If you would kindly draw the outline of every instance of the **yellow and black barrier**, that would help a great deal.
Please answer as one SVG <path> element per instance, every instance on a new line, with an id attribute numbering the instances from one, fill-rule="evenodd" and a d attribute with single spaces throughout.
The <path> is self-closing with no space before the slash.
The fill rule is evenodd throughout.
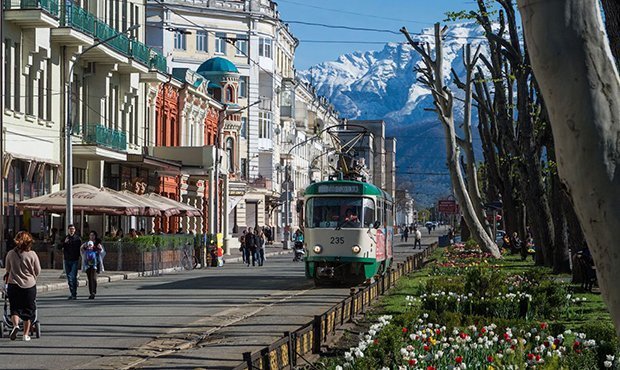
<path id="1" fill-rule="evenodd" d="M 430 247 L 415 255 L 407 257 L 405 261 L 397 264 L 395 269 L 390 269 L 384 274 L 378 277 L 370 284 L 358 289 L 352 288 L 349 296 L 329 309 L 325 313 L 315 316 L 312 321 L 293 332 L 285 332 L 283 337 L 266 347 L 256 352 L 244 352 L 243 357 L 243 362 L 232 370 L 254 370 L 258 369 L 273 370 L 290 369 L 304 361 L 306 356 L 313 353 L 319 353 L 322 345 L 328 341 L 336 332 L 338 328 L 361 314 L 379 297 L 394 287 L 399 278 L 421 268 L 426 260 L 434 251 L 438 247 L 436 242 Z"/>

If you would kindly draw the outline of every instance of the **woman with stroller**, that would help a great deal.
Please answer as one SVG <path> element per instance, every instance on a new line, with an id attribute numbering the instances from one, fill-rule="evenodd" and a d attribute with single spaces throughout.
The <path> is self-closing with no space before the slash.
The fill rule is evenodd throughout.
<path id="1" fill-rule="evenodd" d="M 97 275 L 103 271 L 103 258 L 105 254 L 101 241 L 95 231 L 91 231 L 89 235 L 89 240 L 80 247 L 82 262 L 82 271 L 86 272 L 89 290 L 89 299 L 94 299 L 97 292 Z"/>
<path id="2" fill-rule="evenodd" d="M 6 259 L 6 271 L 5 278 L 8 285 L 7 293 L 9 299 L 11 320 L 13 325 L 10 335 L 10 340 L 15 340 L 19 329 L 19 320 L 23 320 L 23 341 L 30 341 L 30 332 L 32 320 L 36 318 L 36 280 L 41 271 L 40 261 L 36 253 L 32 250 L 33 238 L 31 234 L 25 231 L 20 231 L 15 238 L 15 248 L 8 252 Z"/>

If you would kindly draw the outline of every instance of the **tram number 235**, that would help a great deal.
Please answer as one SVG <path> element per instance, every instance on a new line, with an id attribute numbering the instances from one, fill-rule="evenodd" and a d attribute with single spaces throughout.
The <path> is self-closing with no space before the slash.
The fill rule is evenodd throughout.
<path id="1" fill-rule="evenodd" d="M 344 244 L 344 237 L 331 237 L 330 245 L 331 244 Z"/>

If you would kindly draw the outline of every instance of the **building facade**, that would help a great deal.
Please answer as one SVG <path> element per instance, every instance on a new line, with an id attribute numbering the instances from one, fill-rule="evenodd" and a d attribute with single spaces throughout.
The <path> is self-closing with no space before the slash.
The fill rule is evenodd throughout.
<path id="1" fill-rule="evenodd" d="M 65 228 L 62 216 L 19 211 L 17 202 L 66 188 L 67 172 L 72 172 L 73 184 L 82 183 L 140 194 L 152 192 L 202 209 L 203 217 L 129 217 L 75 216 L 75 224 L 103 232 L 115 229 L 170 233 L 191 231 L 200 234 L 222 233 L 228 250 L 235 246 L 236 236 L 249 227 L 271 225 L 277 241 L 285 238 L 285 231 L 300 227 L 298 208 L 306 187 L 312 182 L 326 180 L 335 167 L 328 161 L 342 141 L 331 132 L 344 126 L 338 113 L 326 98 L 318 96 L 315 89 L 295 76 L 294 59 L 298 41 L 280 19 L 276 3 L 269 0 L 189 0 L 147 1 L 68 0 L 63 2 L 5 0 L 4 5 L 2 114 L 3 170 L 2 218 L 4 231 L 24 229 L 43 235 L 52 227 Z M 357 122 L 373 131 L 366 141 L 370 180 L 385 188 L 394 188 L 395 140 L 386 139 L 383 122 Z M 65 133 L 68 126 L 73 165 L 67 170 Z"/>

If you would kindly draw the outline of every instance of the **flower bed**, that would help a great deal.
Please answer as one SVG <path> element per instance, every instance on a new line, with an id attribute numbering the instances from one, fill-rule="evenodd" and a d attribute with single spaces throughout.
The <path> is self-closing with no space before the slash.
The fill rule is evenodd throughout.
<path id="1" fill-rule="evenodd" d="M 472 246 L 456 245 L 438 254 L 435 262 L 400 282 L 396 291 L 385 300 L 383 311 L 394 315 L 381 317 L 376 326 L 358 338 L 357 344 L 339 352 L 337 358 L 322 360 L 323 364 L 333 369 L 502 369 L 580 369 L 620 368 L 615 358 L 620 346 L 608 314 L 601 305 L 600 297 L 580 293 L 546 269 L 527 265 L 516 259 L 493 260 Z"/>

